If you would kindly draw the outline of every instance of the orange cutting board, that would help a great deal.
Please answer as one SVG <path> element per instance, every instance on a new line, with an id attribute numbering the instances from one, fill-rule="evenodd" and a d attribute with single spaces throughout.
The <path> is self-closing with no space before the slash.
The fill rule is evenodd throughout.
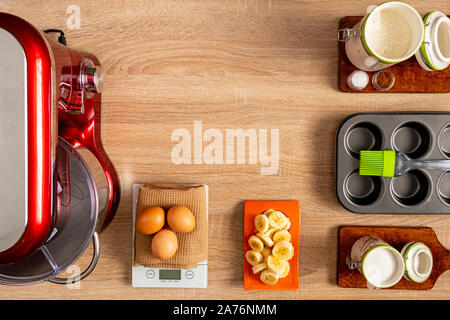
<path id="1" fill-rule="evenodd" d="M 249 200 L 244 203 L 244 269 L 244 288 L 247 290 L 299 290 L 299 272 L 298 268 L 299 260 L 300 217 L 300 205 L 298 201 L 273 201 Z M 251 265 L 245 260 L 245 252 L 250 249 L 248 242 L 250 236 L 255 235 L 257 231 L 254 226 L 254 217 L 269 209 L 272 209 L 283 212 L 291 221 L 291 226 L 289 230 L 291 237 L 291 241 L 294 247 L 294 257 L 289 261 L 290 265 L 290 272 L 288 276 L 279 280 L 275 285 L 267 285 L 260 281 L 259 274 L 253 274 Z"/>

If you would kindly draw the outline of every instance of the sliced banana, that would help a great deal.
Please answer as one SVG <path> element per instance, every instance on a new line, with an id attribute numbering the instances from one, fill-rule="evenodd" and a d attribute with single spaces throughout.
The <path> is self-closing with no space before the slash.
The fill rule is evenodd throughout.
<path id="1" fill-rule="evenodd" d="M 248 241 L 249 246 L 254 250 L 260 252 L 264 249 L 264 244 L 262 240 L 257 236 L 255 235 L 251 235 Z"/>
<path id="2" fill-rule="evenodd" d="M 271 213 L 275 211 L 274 209 L 269 209 L 265 211 L 264 210 L 263 215 L 269 216 L 270 214 Z"/>
<path id="3" fill-rule="evenodd" d="M 286 260 L 281 260 L 284 265 L 284 269 L 283 273 L 279 276 L 279 278 L 283 278 L 287 277 L 290 271 L 290 265 L 288 261 Z"/>
<path id="4" fill-rule="evenodd" d="M 271 255 L 272 251 L 271 248 L 267 247 L 264 247 L 263 251 L 261 252 L 263 257 L 263 260 L 266 261 L 268 256 Z"/>
<path id="5" fill-rule="evenodd" d="M 269 270 L 265 270 L 261 273 L 260 278 L 260 280 L 264 283 L 269 285 L 273 285 L 277 283 L 278 281 L 278 276 L 270 271 Z"/>
<path id="6" fill-rule="evenodd" d="M 293 257 L 294 253 L 294 248 L 292 244 L 288 241 L 284 240 L 286 241 L 281 241 L 276 243 L 273 248 L 272 251 L 272 255 L 278 259 L 283 260 L 289 260 Z"/>
<path id="7" fill-rule="evenodd" d="M 286 230 L 280 230 L 276 232 L 275 232 L 272 238 L 273 241 L 275 242 L 286 241 L 290 241 L 291 239 L 291 234 Z"/>
<path id="8" fill-rule="evenodd" d="M 286 225 L 283 229 L 284 230 L 289 230 L 291 226 L 291 222 L 289 218 L 287 218 L 288 221 Z"/>
<path id="9" fill-rule="evenodd" d="M 275 212 L 270 213 L 268 218 L 270 226 L 277 229 L 282 229 L 286 226 L 288 222 L 287 218 L 282 212 L 278 211 L 273 211 Z"/>
<path id="10" fill-rule="evenodd" d="M 270 255 L 267 259 L 267 264 L 268 270 L 269 270 L 278 276 L 283 274 L 285 268 L 285 264 L 282 262 L 283 260 L 278 259 L 272 255 Z"/>
<path id="11" fill-rule="evenodd" d="M 248 250 L 246 253 L 246 259 L 249 264 L 253 266 L 255 266 L 263 261 L 264 257 L 263 257 L 262 253 L 254 250 Z"/>
<path id="12" fill-rule="evenodd" d="M 254 225 L 257 231 L 262 232 L 266 232 L 269 228 L 269 222 L 268 217 L 262 214 L 258 214 L 254 219 Z"/>
<path id="13" fill-rule="evenodd" d="M 279 279 L 287 277 L 290 272 L 290 266 L 289 261 L 294 255 L 294 247 L 291 242 L 292 236 L 288 230 L 291 228 L 291 221 L 283 212 L 272 209 L 268 209 L 254 218 L 254 226 L 258 233 L 249 237 L 248 243 L 252 250 L 246 251 L 246 260 L 252 267 L 253 274 L 260 274 L 260 279 L 264 284 L 273 285 L 277 283 Z"/>
<path id="14" fill-rule="evenodd" d="M 270 228 L 265 232 L 263 232 L 267 235 L 272 239 L 273 236 L 276 231 L 277 231 L 279 230 L 274 228 Z"/>
<path id="15" fill-rule="evenodd" d="M 254 268 L 252 268 L 253 274 L 256 274 L 266 269 L 267 269 L 267 265 L 264 261 L 263 263 L 258 264 L 252 267 Z"/>
<path id="16" fill-rule="evenodd" d="M 264 233 L 257 233 L 257 235 L 256 236 L 260 238 L 264 244 L 264 245 L 268 247 L 272 247 L 274 244 L 274 243 L 271 238 Z M 261 250 L 262 252 L 262 249 Z"/>

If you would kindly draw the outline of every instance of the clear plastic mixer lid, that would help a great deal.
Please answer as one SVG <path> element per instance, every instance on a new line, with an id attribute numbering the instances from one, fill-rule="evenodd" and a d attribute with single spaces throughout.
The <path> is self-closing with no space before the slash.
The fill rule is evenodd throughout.
<path id="1" fill-rule="evenodd" d="M 36 252 L 31 256 L 19 262 L 4 266 L 0 266 L 0 283 L 12 285 L 21 285 L 30 284 L 46 280 L 55 276 L 72 264 L 83 254 L 93 237 L 98 222 L 98 197 L 95 183 L 91 173 L 83 159 L 66 141 L 60 138 L 57 150 L 57 163 L 56 167 L 57 179 L 55 210 L 57 210 L 55 226 L 47 242 Z"/>

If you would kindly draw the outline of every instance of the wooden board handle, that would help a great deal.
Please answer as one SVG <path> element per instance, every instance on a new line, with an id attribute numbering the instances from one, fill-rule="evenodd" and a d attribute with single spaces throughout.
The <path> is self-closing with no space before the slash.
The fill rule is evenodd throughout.
<path id="1" fill-rule="evenodd" d="M 442 261 L 442 269 L 445 270 L 449 270 L 450 268 L 450 250 L 446 250 L 445 254 L 443 254 Z"/>

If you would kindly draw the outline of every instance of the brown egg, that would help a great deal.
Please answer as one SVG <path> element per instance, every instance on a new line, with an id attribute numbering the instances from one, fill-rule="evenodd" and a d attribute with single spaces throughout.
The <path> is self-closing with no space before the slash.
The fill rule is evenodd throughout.
<path id="1" fill-rule="evenodd" d="M 174 232 L 168 229 L 163 229 L 156 233 L 153 238 L 151 245 L 152 253 L 157 257 L 161 259 L 166 260 L 172 257 L 176 252 L 178 248 L 178 241 L 176 236 Z"/>
<path id="2" fill-rule="evenodd" d="M 195 227 L 195 218 L 191 210 L 184 206 L 174 206 L 169 209 L 167 216 L 167 222 L 171 229 L 177 232 L 186 233 L 191 232 Z"/>
<path id="3" fill-rule="evenodd" d="M 141 233 L 147 235 L 153 234 L 157 232 L 162 229 L 165 223 L 165 214 L 164 210 L 160 207 L 156 206 L 154 206 L 143 209 L 137 218 L 136 223 L 136 229 Z"/>

